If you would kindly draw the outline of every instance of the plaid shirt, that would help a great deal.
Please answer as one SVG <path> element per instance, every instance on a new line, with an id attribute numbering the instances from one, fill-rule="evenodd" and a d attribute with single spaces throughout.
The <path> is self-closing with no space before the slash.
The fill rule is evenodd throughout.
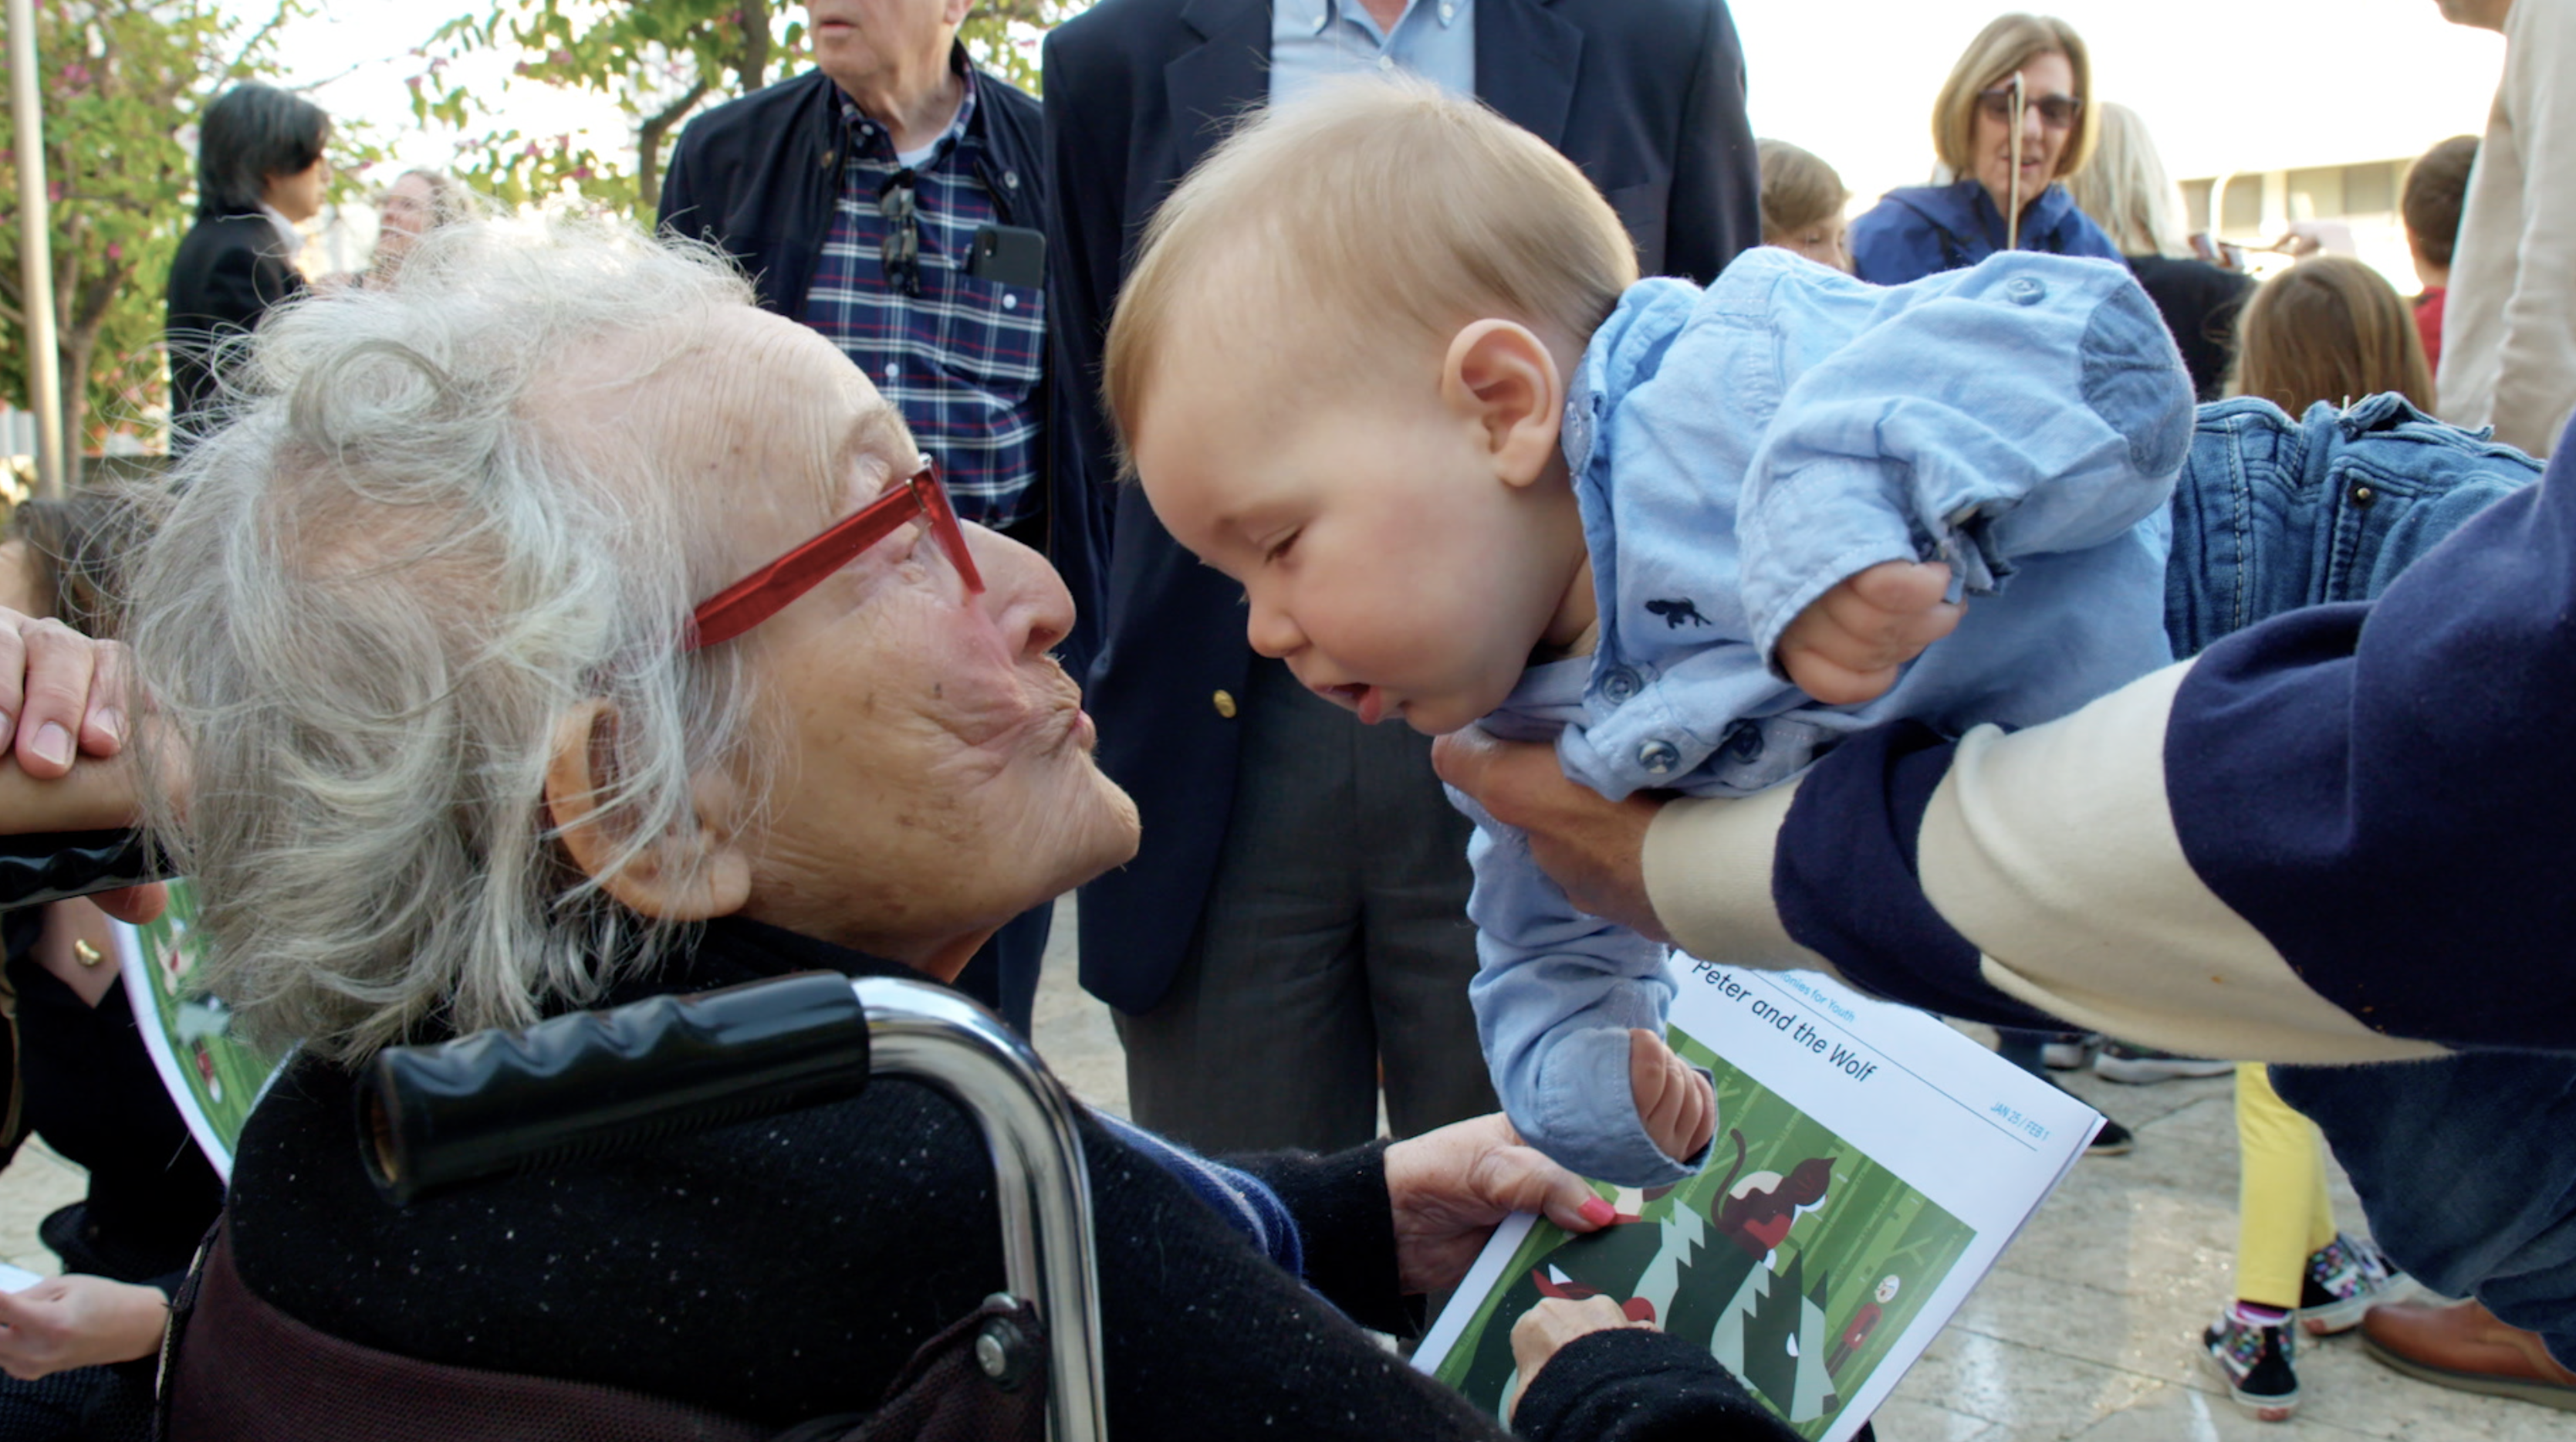
<path id="1" fill-rule="evenodd" d="M 838 346 L 900 411 L 920 445 L 935 458 L 957 511 L 963 519 L 1000 529 L 1030 514 L 1041 440 L 1038 386 L 1044 346 L 1044 292 L 970 278 L 963 269 L 975 231 L 988 223 L 1017 221 L 1034 225 L 1018 174 L 992 167 L 975 117 L 975 74 L 967 69 L 965 101 L 929 159 L 913 170 L 918 218 L 920 295 L 888 286 L 879 259 L 886 228 L 878 197 L 887 180 L 902 170 L 885 127 L 868 119 L 845 94 L 839 97 L 849 140 L 833 225 L 804 301 L 803 321 Z"/>

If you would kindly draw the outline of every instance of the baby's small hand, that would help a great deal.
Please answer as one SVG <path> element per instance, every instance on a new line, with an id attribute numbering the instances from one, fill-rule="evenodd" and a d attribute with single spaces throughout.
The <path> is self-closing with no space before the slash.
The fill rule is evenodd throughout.
<path id="1" fill-rule="evenodd" d="M 1655 1032 L 1631 1028 L 1631 1084 L 1638 1115 L 1657 1146 L 1678 1162 L 1699 1155 L 1710 1143 L 1716 1118 L 1716 1106 L 1710 1081 L 1676 1055 Z"/>
<path id="2" fill-rule="evenodd" d="M 1893 685 L 1901 667 L 1956 627 L 1965 606 L 1944 600 L 1950 580 L 1950 569 L 1942 563 L 1886 562 L 1848 576 L 1803 610 L 1786 628 L 1777 647 L 1777 661 L 1790 680 L 1816 699 L 1831 705 L 1856 705 L 1876 699 Z"/>

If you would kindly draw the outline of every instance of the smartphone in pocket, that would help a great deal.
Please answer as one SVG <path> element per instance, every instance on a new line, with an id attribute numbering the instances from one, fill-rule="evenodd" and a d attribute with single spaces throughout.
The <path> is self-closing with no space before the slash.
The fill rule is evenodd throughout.
<path id="1" fill-rule="evenodd" d="M 971 240 L 967 272 L 970 277 L 1000 285 L 1033 288 L 1041 287 L 1044 281 L 1045 235 L 1036 229 L 987 223 L 977 229 Z"/>

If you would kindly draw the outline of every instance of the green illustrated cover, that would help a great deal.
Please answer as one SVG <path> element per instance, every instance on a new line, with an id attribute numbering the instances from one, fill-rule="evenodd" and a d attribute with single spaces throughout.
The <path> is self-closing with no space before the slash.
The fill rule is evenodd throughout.
<path id="1" fill-rule="evenodd" d="M 1513 1324 L 1543 1297 L 1611 1296 L 1631 1316 L 1703 1345 L 1804 1438 L 1824 1438 L 1977 1237 L 1977 1232 L 1863 1152 L 1675 1027 L 1667 1035 L 1676 1051 L 1715 1076 L 1721 1129 L 1709 1167 L 1670 1190 L 1597 1187 L 1621 1220 L 1589 1236 L 1572 1236 L 1543 1219 L 1534 1222 L 1433 1373 L 1497 1418 L 1506 1418 L 1518 1384 L 1509 1340 Z"/>
<path id="2" fill-rule="evenodd" d="M 169 906 L 160 918 L 139 927 L 116 926 L 122 974 L 139 1029 L 179 1112 L 217 1172 L 228 1180 L 233 1152 L 243 1126 L 283 1058 L 248 1046 L 230 1036 L 230 1012 L 220 1000 L 203 995 L 190 984 L 201 952 L 194 931 L 199 904 L 189 881 L 168 882 Z"/>

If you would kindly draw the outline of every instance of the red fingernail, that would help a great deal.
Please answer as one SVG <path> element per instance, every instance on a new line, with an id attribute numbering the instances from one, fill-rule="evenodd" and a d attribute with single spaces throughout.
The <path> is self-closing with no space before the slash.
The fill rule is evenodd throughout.
<path id="1" fill-rule="evenodd" d="M 1578 1209 L 1580 1215 L 1587 1221 L 1597 1226 L 1606 1226 L 1614 1220 L 1616 1213 L 1611 1204 L 1596 1196 L 1588 1198 Z"/>

